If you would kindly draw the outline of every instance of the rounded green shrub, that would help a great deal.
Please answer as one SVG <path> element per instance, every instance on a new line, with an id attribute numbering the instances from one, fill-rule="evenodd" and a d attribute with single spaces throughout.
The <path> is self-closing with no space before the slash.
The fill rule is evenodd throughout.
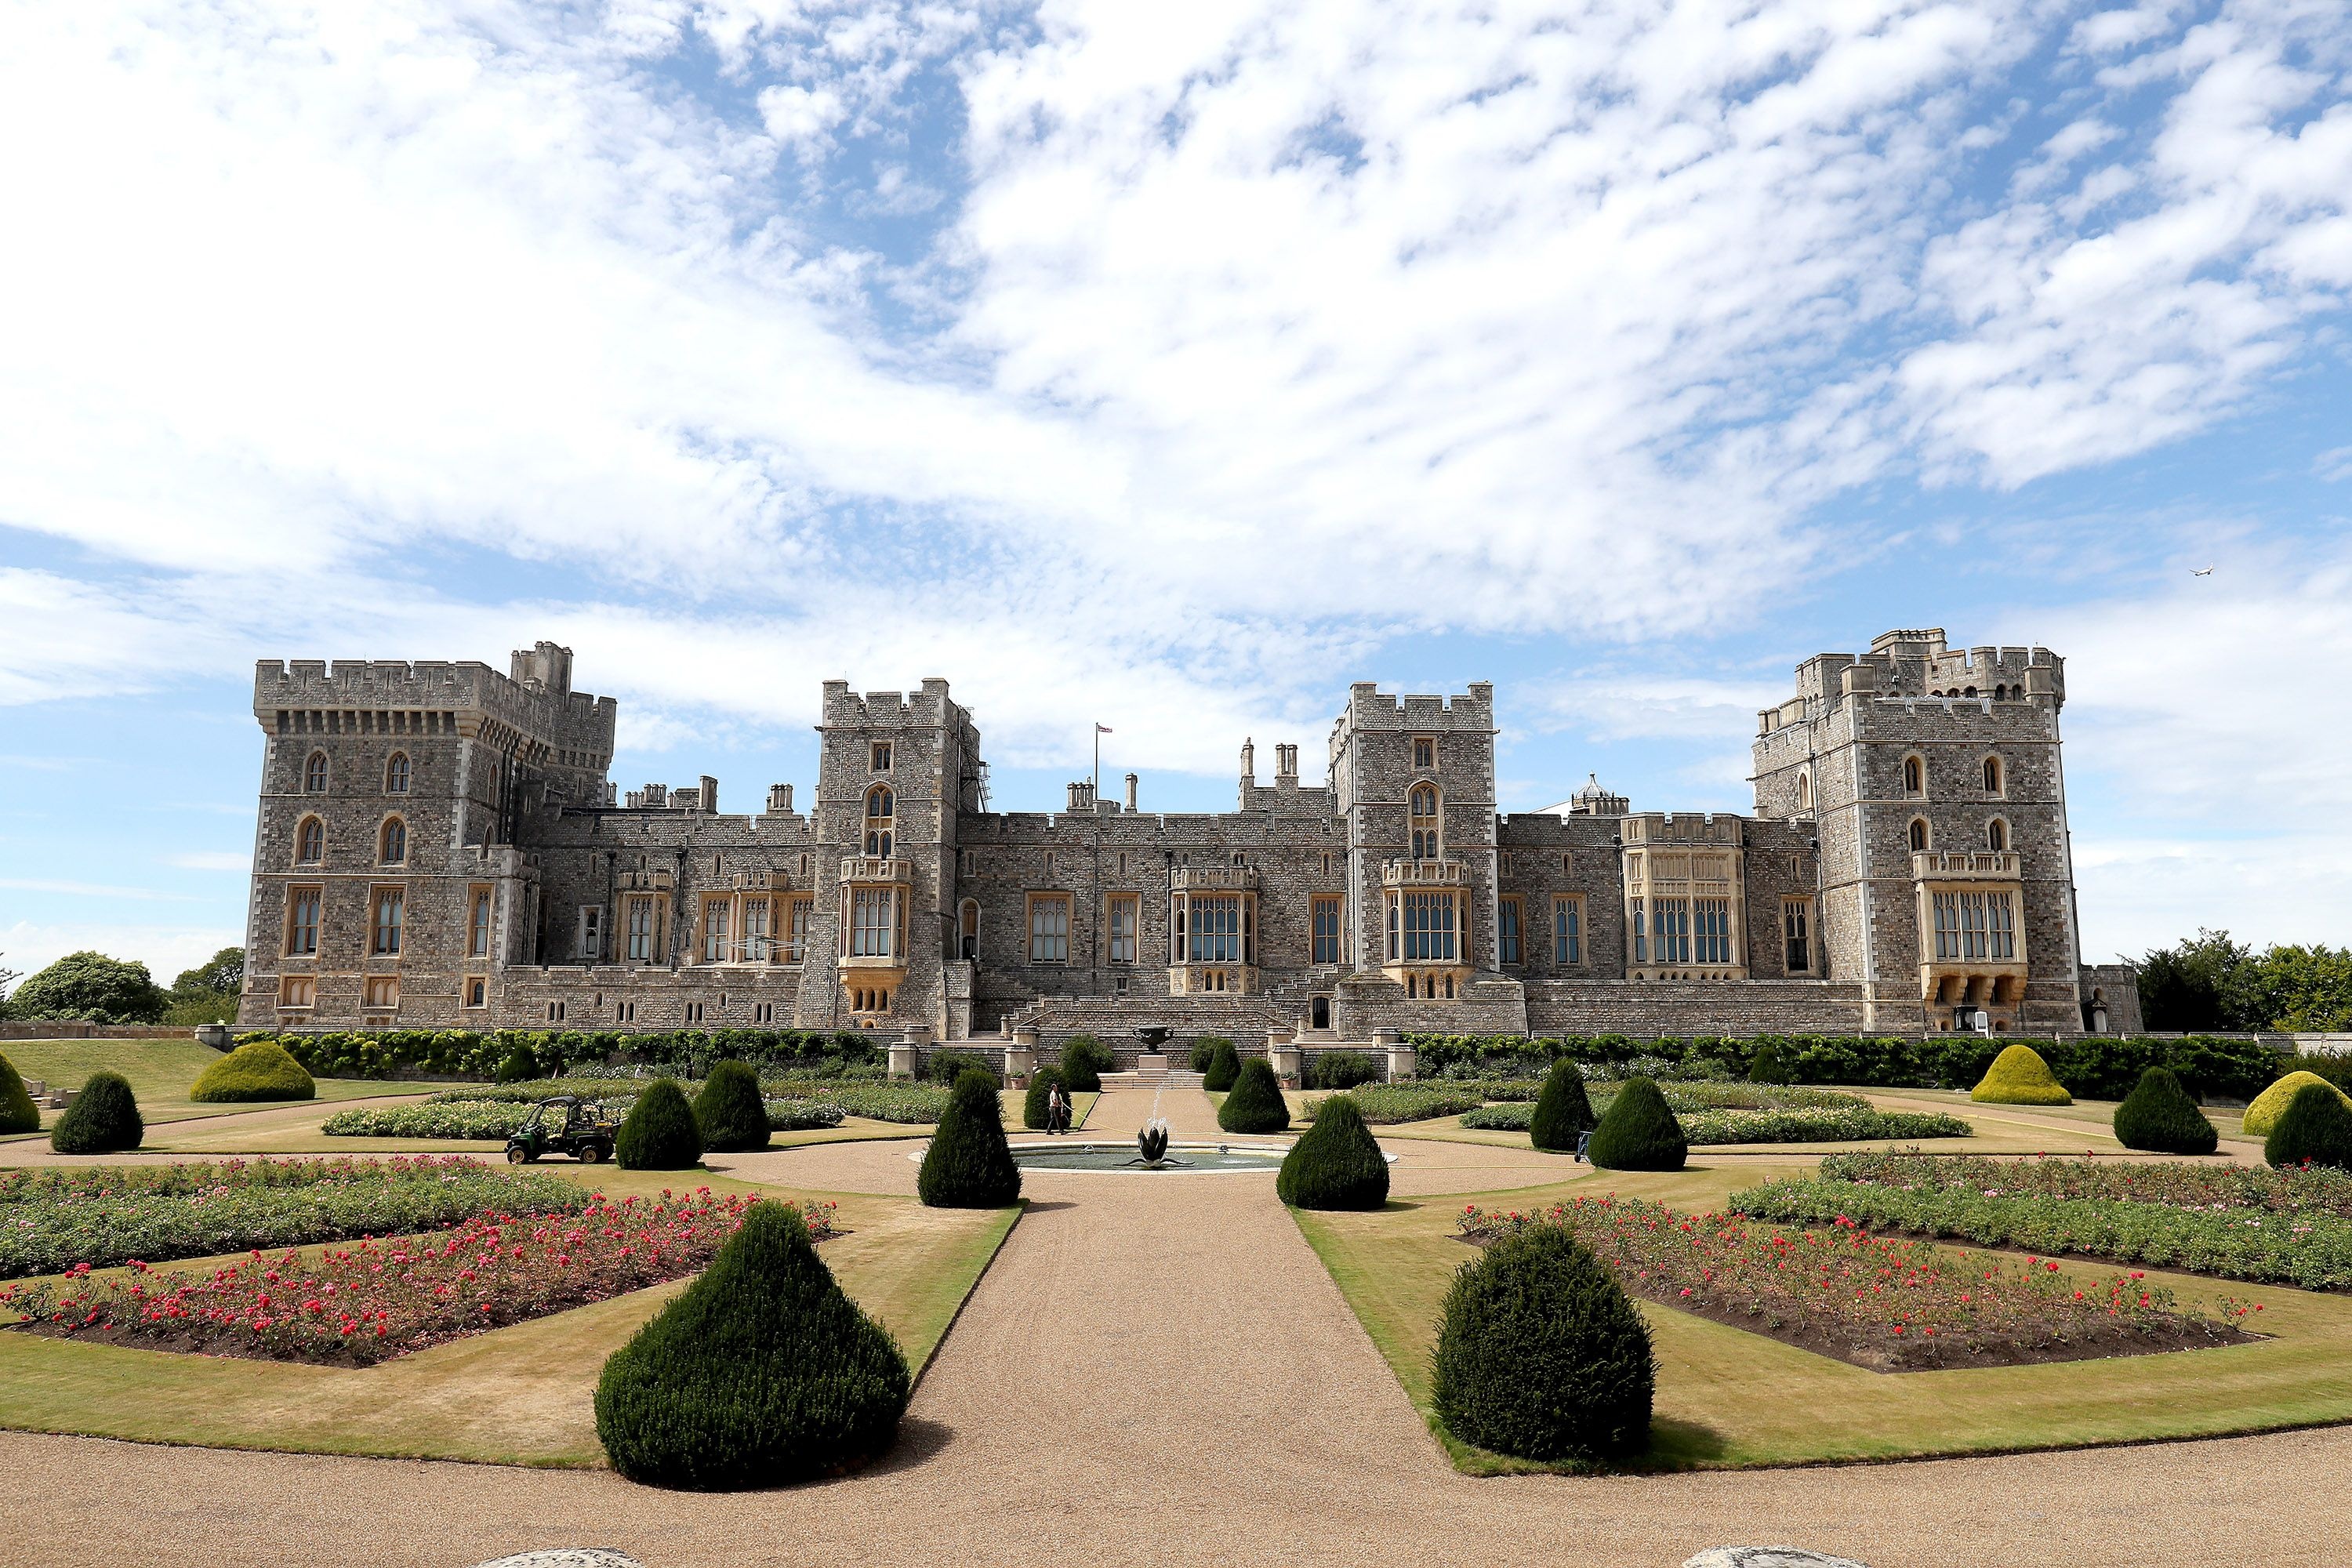
<path id="1" fill-rule="evenodd" d="M 703 1149 L 719 1152 L 742 1152 L 768 1148 L 772 1128 L 756 1070 L 742 1061 L 724 1060 L 713 1065 L 691 1108 Z"/>
<path id="2" fill-rule="evenodd" d="M 502 1084 L 531 1081 L 539 1077 L 540 1070 L 535 1058 L 526 1047 L 517 1041 L 494 1069 L 493 1081 Z"/>
<path id="3" fill-rule="evenodd" d="M 1202 1088 L 1209 1092 L 1223 1092 L 1233 1088 L 1241 1072 L 1241 1061 L 1233 1042 L 1228 1039 L 1218 1038 L 1213 1042 L 1210 1063 L 1204 1070 Z"/>
<path id="4" fill-rule="evenodd" d="M 1213 1065 L 1217 1046 L 1231 1045 L 1230 1041 L 1215 1037 L 1202 1037 L 1194 1041 L 1190 1048 L 1188 1061 L 1189 1070 L 1205 1075 Z"/>
<path id="5" fill-rule="evenodd" d="M 1433 1402 L 1437 1415 L 1455 1438 L 1498 1453 L 1538 1461 L 1598 1463 L 1639 1454 L 1649 1442 L 1655 1371 L 1647 1326 L 1608 1269 L 1570 1234 L 1557 1226 L 1538 1225 L 1496 1243 L 1480 1258 L 1461 1267 L 1447 1294 L 1432 1362 Z"/>
<path id="6" fill-rule="evenodd" d="M 1580 1134 L 1594 1128 L 1596 1119 L 1580 1073 L 1576 1063 L 1563 1057 L 1552 1064 L 1539 1093 L 1528 1125 L 1532 1145 L 1538 1150 L 1574 1152 Z"/>
<path id="7" fill-rule="evenodd" d="M 1026 1130 L 1044 1130 L 1047 1128 L 1049 1095 L 1052 1088 L 1063 1082 L 1057 1068 L 1040 1068 L 1033 1075 L 1024 1097 L 1023 1110 L 1023 1125 Z"/>
<path id="8" fill-rule="evenodd" d="M 1972 1102 L 2030 1105 L 2071 1105 L 2072 1096 L 2058 1081 L 2042 1058 L 2032 1047 L 2019 1043 L 2004 1047 L 1971 1091 Z"/>
<path id="9" fill-rule="evenodd" d="M 2324 1079 L 2305 1069 L 2284 1074 L 2261 1092 L 2248 1106 L 2242 1120 L 2242 1130 L 2248 1137 L 2266 1137 L 2294 1098 L 2305 1088 L 2318 1085 L 2334 1088 Z M 2352 1108 L 2352 1097 L 2346 1100 L 2347 1108 Z"/>
<path id="10" fill-rule="evenodd" d="M 1748 1077 L 1750 1082 L 1764 1084 L 1787 1084 L 1792 1081 L 1793 1074 L 1774 1041 L 1768 1039 L 1759 1046 L 1751 1058 Z"/>
<path id="11" fill-rule="evenodd" d="M 1064 1047 L 1058 1063 L 1066 1093 L 1100 1092 L 1102 1072 L 1115 1070 L 1116 1062 L 1112 1053 L 1091 1034 L 1082 1033 L 1072 1036 Z"/>
<path id="12" fill-rule="evenodd" d="M 258 1041 L 238 1047 L 209 1065 L 191 1087 L 190 1099 L 199 1102 L 229 1102 L 314 1100 L 317 1090 L 311 1075 L 276 1042 Z"/>
<path id="13" fill-rule="evenodd" d="M 1267 1133 L 1286 1131 L 1291 1121 L 1281 1085 L 1270 1063 L 1264 1058 L 1254 1058 L 1241 1068 L 1218 1112 L 1219 1127 L 1233 1133 Z"/>
<path id="14" fill-rule="evenodd" d="M 2306 1164 L 2352 1170 L 2352 1109 L 2347 1109 L 2340 1093 L 2323 1081 L 2299 1087 L 2265 1137 L 2264 1158 L 2270 1165 L 2284 1167 Z"/>
<path id="15" fill-rule="evenodd" d="M 130 1084 L 122 1076 L 108 1070 L 92 1074 L 81 1090 L 50 1131 L 52 1146 L 57 1152 L 74 1154 L 108 1153 L 137 1149 L 143 1139 L 144 1124 Z"/>
<path id="16" fill-rule="evenodd" d="M 958 1050 L 940 1050 L 932 1053 L 923 1059 L 921 1076 L 931 1081 L 945 1084 L 952 1088 L 965 1073 L 976 1071 L 988 1076 L 1000 1090 L 1003 1088 L 1002 1077 L 995 1063 L 973 1052 Z"/>
<path id="17" fill-rule="evenodd" d="M 1276 1189 L 1280 1201 L 1294 1207 L 1316 1210 L 1375 1210 L 1383 1206 L 1389 1191 L 1390 1174 L 1387 1162 L 1354 1102 L 1342 1093 L 1322 1102 L 1314 1121 L 1286 1156 L 1277 1175 Z"/>
<path id="18" fill-rule="evenodd" d="M 971 1071 L 956 1080 L 947 1110 L 942 1114 L 919 1171 L 918 1188 L 920 1201 L 929 1207 L 1001 1208 L 1018 1200 L 1022 1178 L 1003 1132 L 1001 1103 L 994 1079 L 987 1074 Z"/>
<path id="19" fill-rule="evenodd" d="M 1645 1078 L 1628 1079 L 1599 1120 L 1585 1152 L 1595 1168 L 1640 1171 L 1666 1171 L 1683 1169 L 1688 1153 L 1684 1130 L 1655 1083 Z"/>
<path id="20" fill-rule="evenodd" d="M 2126 1148 L 2169 1153 L 2206 1154 L 2213 1152 L 2218 1144 L 2218 1131 L 2168 1068 L 2155 1067 L 2147 1069 L 2115 1112 L 2112 1126 L 2117 1139 Z"/>
<path id="21" fill-rule="evenodd" d="M 731 1490 L 772 1487 L 840 1473 L 887 1449 L 911 1394 L 911 1375 L 906 1358 L 888 1333 L 845 1294 L 811 1243 L 799 1214 L 784 1205 L 760 1202 L 701 1276 L 605 1362 L 593 1398 L 598 1436 L 616 1472 L 640 1483 L 696 1490 Z"/>
<path id="22" fill-rule="evenodd" d="M 704 1147 L 692 1107 L 677 1081 L 661 1078 L 641 1093 L 621 1124 L 614 1147 L 617 1163 L 625 1170 L 678 1170 L 693 1168 L 699 1163 Z"/>
<path id="23" fill-rule="evenodd" d="M 0 1134 L 33 1132 L 39 1130 L 40 1115 L 20 1074 L 5 1056 L 0 1056 Z"/>

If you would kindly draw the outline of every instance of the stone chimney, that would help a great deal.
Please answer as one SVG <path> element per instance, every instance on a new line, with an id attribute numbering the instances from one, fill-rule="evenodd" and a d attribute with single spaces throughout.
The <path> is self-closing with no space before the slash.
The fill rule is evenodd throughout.
<path id="1" fill-rule="evenodd" d="M 712 775 L 701 775 L 699 779 L 699 810 L 709 814 L 716 814 L 718 807 L 718 781 Z"/>
<path id="2" fill-rule="evenodd" d="M 1138 810 L 1139 774 L 1130 771 L 1125 776 L 1125 810 L 1132 814 Z"/>

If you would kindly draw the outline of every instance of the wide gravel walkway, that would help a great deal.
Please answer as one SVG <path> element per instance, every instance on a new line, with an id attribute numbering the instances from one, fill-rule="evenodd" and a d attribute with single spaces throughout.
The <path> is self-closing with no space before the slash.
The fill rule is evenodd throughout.
<path id="1" fill-rule="evenodd" d="M 2338 1563 L 2352 1534 L 2352 1501 L 2326 1479 L 2352 1464 L 2352 1433 L 2339 1431 L 2025 1458 L 1651 1479 L 1475 1480 L 1454 1474 L 1262 1176 L 1061 1175 L 1031 1178 L 1032 1208 L 976 1292 L 916 1397 L 902 1443 L 885 1464 L 847 1480 L 769 1494 L 707 1498 L 640 1489 L 607 1474 L 231 1453 L 0 1433 L 0 1491 L 10 1564 L 393 1564 L 450 1568 L 533 1546 L 618 1545 L 655 1568 L 757 1564 L 1346 1564 L 1580 1563 L 1667 1568 L 1707 1544 L 1795 1541 L 1888 1568 L 1910 1565 Z M 1122 1094 L 1097 1111 L 1101 1137 L 1139 1123 L 1144 1097 Z M 1180 1133 L 1201 1131 L 1206 1099 L 1192 1090 L 1164 1104 Z"/>

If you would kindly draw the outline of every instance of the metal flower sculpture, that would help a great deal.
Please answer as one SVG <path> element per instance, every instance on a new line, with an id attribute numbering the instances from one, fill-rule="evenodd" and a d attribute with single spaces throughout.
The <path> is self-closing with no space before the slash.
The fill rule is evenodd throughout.
<path id="1" fill-rule="evenodd" d="M 1138 1134 L 1139 1152 L 1144 1163 L 1154 1167 L 1160 1164 L 1166 1159 L 1170 1138 L 1170 1124 L 1163 1119 L 1154 1119 L 1146 1122 Z"/>

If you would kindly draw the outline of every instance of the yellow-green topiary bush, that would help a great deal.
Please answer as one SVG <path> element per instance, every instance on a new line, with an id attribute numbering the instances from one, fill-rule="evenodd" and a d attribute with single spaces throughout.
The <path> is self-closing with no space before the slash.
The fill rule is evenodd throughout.
<path id="1" fill-rule="evenodd" d="M 2248 1137 L 2266 1138 L 2296 1093 L 2304 1087 L 2314 1084 L 2328 1085 L 2326 1080 L 2307 1070 L 2297 1070 L 2283 1076 L 2268 1087 L 2249 1104 L 2242 1118 L 2243 1131 Z M 2335 1089 L 2340 1099 L 2345 1099 L 2347 1109 L 2352 1109 L 2352 1097 L 2344 1097 L 2342 1089 Z"/>
<path id="2" fill-rule="evenodd" d="M 239 1047 L 206 1068 L 191 1088 L 190 1099 L 198 1102 L 233 1102 L 304 1100 L 315 1099 L 315 1084 L 311 1075 L 276 1042 L 258 1041 Z"/>
<path id="3" fill-rule="evenodd" d="M 1975 1102 L 2030 1105 L 2071 1105 L 2073 1096 L 2059 1083 L 2040 1054 L 2023 1044 L 2011 1044 L 2000 1054 L 1970 1093 Z"/>

